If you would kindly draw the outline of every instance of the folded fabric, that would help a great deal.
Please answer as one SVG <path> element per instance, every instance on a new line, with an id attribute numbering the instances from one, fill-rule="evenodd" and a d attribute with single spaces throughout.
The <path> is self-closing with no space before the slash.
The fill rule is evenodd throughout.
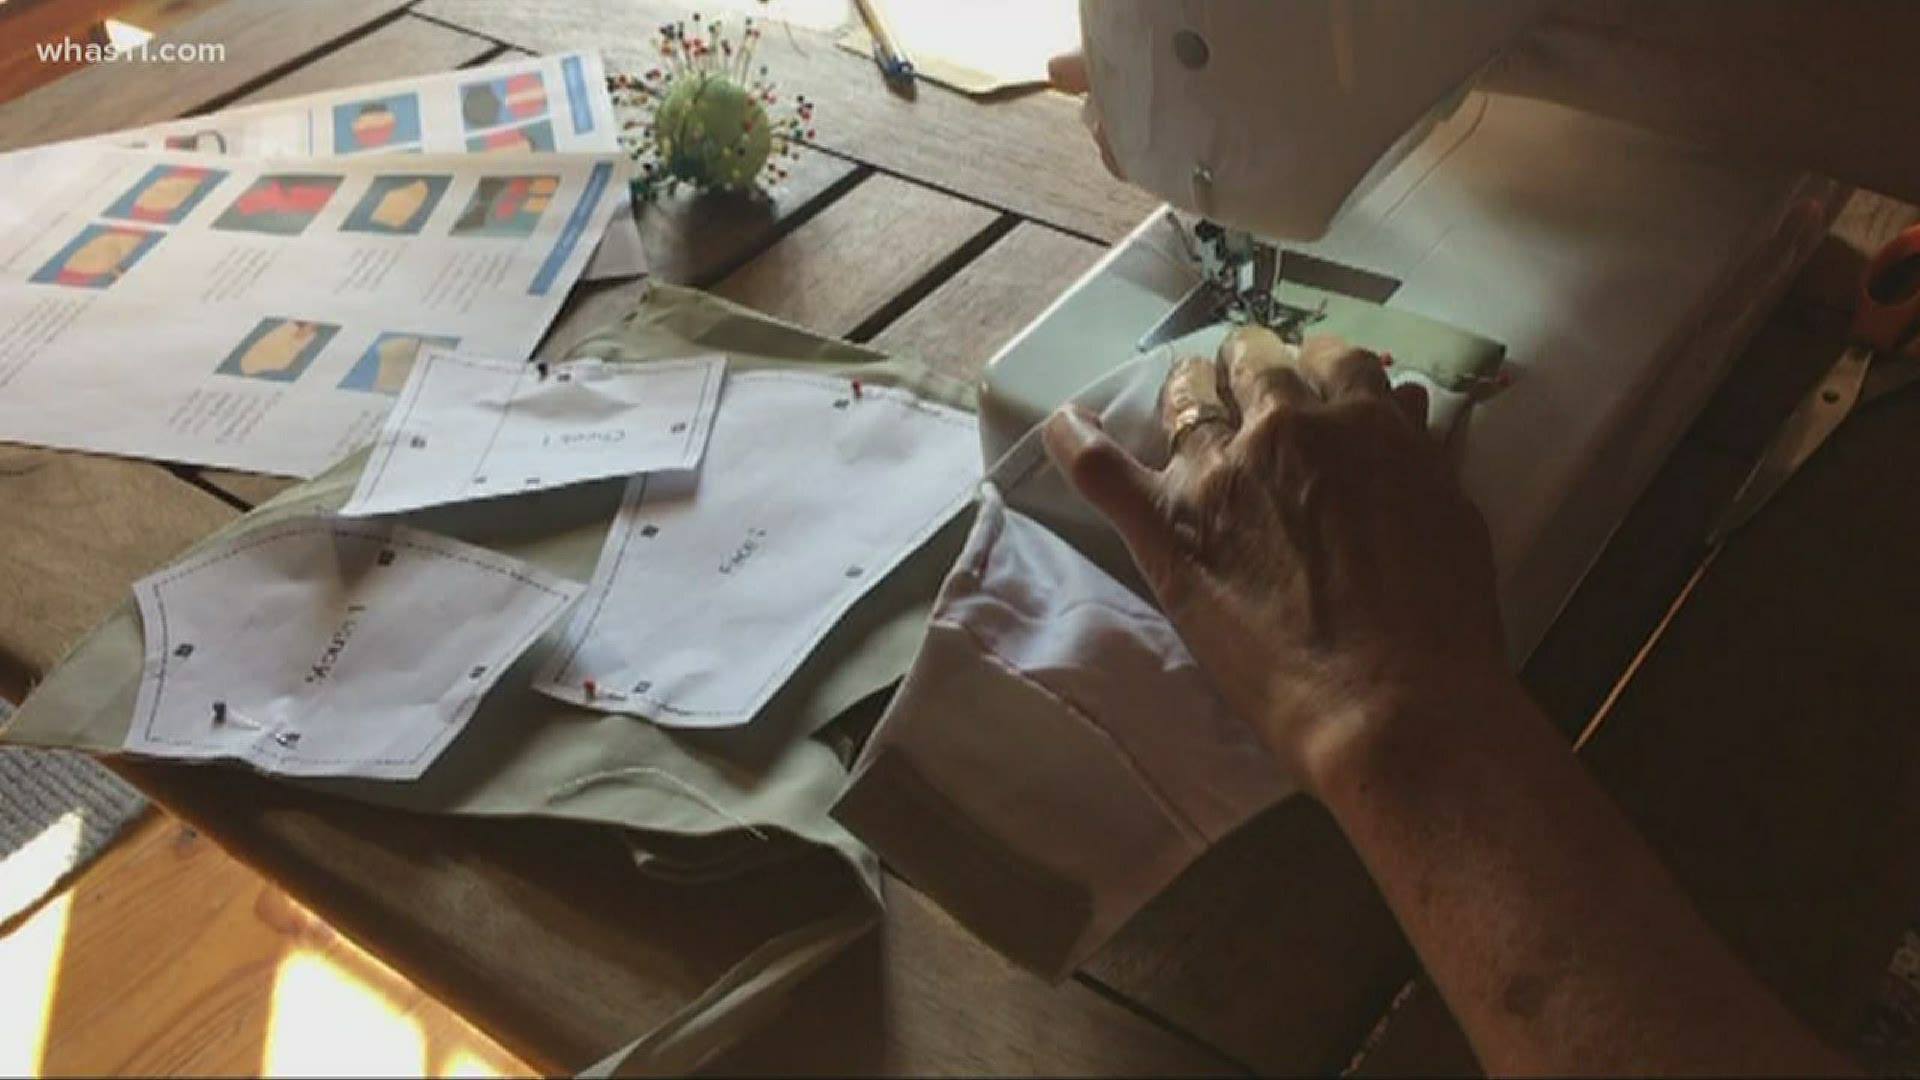
<path id="1" fill-rule="evenodd" d="M 484 699 L 464 730 L 416 783 L 332 779 L 299 781 L 301 786 L 412 812 L 555 818 L 620 829 L 642 873 L 660 880 L 705 880 L 824 848 L 839 854 L 850 872 L 848 907 L 827 921 L 801 922 L 738 963 L 708 997 L 693 1000 L 623 1053 L 624 1068 L 673 1073 L 691 1069 L 735 1039 L 787 989 L 878 917 L 879 868 L 871 853 L 827 814 L 847 774 L 834 722 L 902 678 L 921 642 L 931 601 L 964 536 L 966 520 L 956 520 L 887 574 L 817 645 L 777 696 L 744 729 L 681 736 L 632 717 L 584 710 L 532 692 L 530 681 L 550 642 L 535 644 Z M 692 290 L 655 285 L 625 318 L 577 343 L 568 354 L 624 364 L 721 351 L 733 372 L 784 367 L 833 374 L 972 410 L 971 389 L 916 362 L 825 339 Z M 4 732 L 7 741 L 111 753 L 123 746 L 140 680 L 143 634 L 131 596 L 51 671 Z M 497 500 L 440 507 L 407 515 L 407 524 L 521 559 L 546 572 L 579 581 L 589 578 L 625 485 L 616 479 Z M 273 500 L 195 546 L 197 552 L 299 515 L 333 512 L 348 498 L 367 459 L 363 452 Z M 698 951 L 705 946 L 662 926 L 662 948 Z"/>
<path id="2" fill-rule="evenodd" d="M 968 542 L 936 599 L 924 648 L 865 748 L 832 814 L 1007 958 L 1051 978 L 1068 974 L 1210 845 L 1294 789 L 1248 728 L 1229 715 L 1150 595 L 1121 539 L 1052 466 L 1036 427 L 1016 442 L 991 469 Z M 1159 393 L 1175 356 L 1211 355 L 1225 329 L 1214 327 L 1123 364 L 1073 396 L 1115 440 L 1150 468 L 1164 467 L 1169 451 L 1159 416 Z M 1431 434 L 1445 440 L 1468 406 L 1468 395 L 1440 393 L 1429 419 Z"/>
<path id="3" fill-rule="evenodd" d="M 989 483 L 968 543 L 935 604 L 925 645 L 858 763 L 833 814 L 1004 956 L 1052 978 L 1068 973 L 1213 842 L 1286 794 L 1290 787 L 1252 732 L 1227 712 L 1163 615 L 1048 530 L 1007 506 Z"/>

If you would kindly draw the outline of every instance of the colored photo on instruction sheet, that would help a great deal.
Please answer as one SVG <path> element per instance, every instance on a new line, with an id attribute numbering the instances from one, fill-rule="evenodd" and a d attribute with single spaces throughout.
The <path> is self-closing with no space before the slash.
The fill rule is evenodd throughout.
<path id="1" fill-rule="evenodd" d="M 196 132 L 163 136 L 162 147 L 168 150 L 225 154 L 229 152 L 228 142 L 223 134 L 216 130 L 205 130 Z"/>
<path id="2" fill-rule="evenodd" d="M 515 153 L 554 152 L 555 141 L 551 123 L 546 119 L 520 127 L 506 128 L 471 136 L 465 141 L 468 151 L 474 153 Z"/>
<path id="3" fill-rule="evenodd" d="M 443 175 L 392 175 L 374 178 L 366 192 L 347 215 L 341 226 L 343 231 L 390 235 L 414 235 L 419 234 L 452 183 L 450 177 Z"/>
<path id="4" fill-rule="evenodd" d="M 333 107 L 333 143 L 335 155 L 347 155 L 377 150 L 416 149 L 421 139 L 420 103 L 417 93 L 408 92 L 370 100 L 338 104 Z"/>
<path id="5" fill-rule="evenodd" d="M 33 283 L 105 290 L 119 280 L 166 234 L 160 232 L 117 225 L 93 224 L 85 227 L 28 279 Z"/>
<path id="6" fill-rule="evenodd" d="M 474 132 L 507 125 L 520 125 L 547 115 L 549 105 L 544 79 L 540 72 L 533 71 L 465 84 L 460 87 L 460 107 L 465 131 Z"/>
<path id="7" fill-rule="evenodd" d="M 552 175 L 485 177 L 480 179 L 472 195 L 452 226 L 451 233 L 457 236 L 524 238 L 532 234 L 542 214 L 551 203 L 559 185 L 559 177 Z"/>
<path id="8" fill-rule="evenodd" d="M 298 236 L 325 207 L 343 180 L 339 175 L 304 174 L 279 174 L 259 176 L 212 224 L 215 229 L 252 232 L 283 236 Z"/>
<path id="9" fill-rule="evenodd" d="M 381 334 L 356 362 L 339 384 L 339 389 L 385 394 L 391 396 L 397 395 L 404 386 L 420 349 L 429 346 L 451 349 L 457 347 L 460 338 L 397 332 L 386 332 Z"/>
<path id="10" fill-rule="evenodd" d="M 184 220 L 228 174 L 225 170 L 169 164 L 154 166 L 134 185 L 103 212 L 104 217 L 151 224 L 176 225 Z"/>
<path id="11" fill-rule="evenodd" d="M 290 318 L 270 317 L 264 319 L 237 344 L 215 370 L 221 374 L 285 383 L 297 380 L 340 329 L 338 325 Z"/>

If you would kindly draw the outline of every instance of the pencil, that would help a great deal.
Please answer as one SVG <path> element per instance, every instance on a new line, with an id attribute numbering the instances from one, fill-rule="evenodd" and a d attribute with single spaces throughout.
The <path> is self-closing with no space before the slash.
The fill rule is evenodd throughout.
<path id="1" fill-rule="evenodd" d="M 915 77 L 914 64 L 902 46 L 885 14 L 881 0 L 856 0 L 856 4 L 873 40 L 874 59 L 888 82 L 911 83 Z"/>

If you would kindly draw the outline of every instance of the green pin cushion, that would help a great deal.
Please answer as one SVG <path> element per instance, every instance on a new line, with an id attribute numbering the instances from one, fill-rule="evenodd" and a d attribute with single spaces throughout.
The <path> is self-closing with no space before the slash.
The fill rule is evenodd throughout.
<path id="1" fill-rule="evenodd" d="M 698 186 L 737 191 L 749 189 L 768 160 L 772 145 L 772 133 L 765 107 L 743 86 L 721 73 L 700 72 L 679 80 L 660 101 L 654 117 L 654 132 L 661 161 L 668 174 Z"/>

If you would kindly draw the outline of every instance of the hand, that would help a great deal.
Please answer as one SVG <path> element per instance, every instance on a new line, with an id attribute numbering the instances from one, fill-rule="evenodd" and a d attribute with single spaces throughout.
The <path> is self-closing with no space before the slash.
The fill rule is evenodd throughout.
<path id="1" fill-rule="evenodd" d="M 1328 757 L 1372 726 L 1433 715 L 1438 705 L 1512 680 L 1505 666 L 1489 539 L 1483 519 L 1458 488 L 1425 428 L 1427 397 L 1417 386 L 1390 388 L 1378 357 L 1332 338 L 1311 338 L 1298 350 L 1261 327 L 1230 334 L 1216 361 L 1192 357 L 1175 366 L 1162 393 L 1162 418 L 1174 450 L 1164 471 L 1148 470 L 1111 439 L 1089 412 L 1069 407 L 1051 417 L 1044 432 L 1049 453 L 1073 485 L 1120 533 L 1163 608 L 1232 709 L 1264 737 L 1283 765 L 1311 789 Z"/>

